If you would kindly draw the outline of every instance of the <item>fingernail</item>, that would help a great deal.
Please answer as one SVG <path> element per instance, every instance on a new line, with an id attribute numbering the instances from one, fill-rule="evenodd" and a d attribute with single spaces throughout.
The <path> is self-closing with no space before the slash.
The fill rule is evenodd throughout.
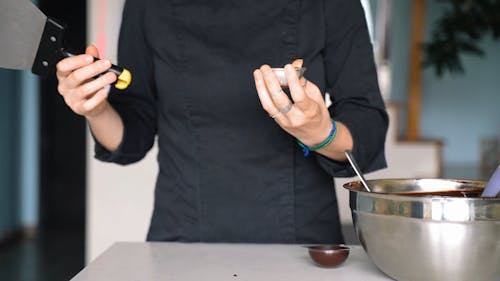
<path id="1" fill-rule="evenodd" d="M 93 61 L 93 57 L 89 55 L 85 57 L 85 61 L 88 62 L 92 62 Z"/>
<path id="2" fill-rule="evenodd" d="M 290 73 L 294 72 L 294 70 L 291 64 L 287 64 L 286 66 L 285 64 L 285 70 Z"/>
<path id="3" fill-rule="evenodd" d="M 103 60 L 102 63 L 103 66 L 110 66 L 111 64 L 112 63 L 108 60 Z"/>
<path id="4" fill-rule="evenodd" d="M 109 91 L 111 87 L 112 86 L 108 85 L 104 87 L 104 90 L 108 92 L 109 92 Z"/>

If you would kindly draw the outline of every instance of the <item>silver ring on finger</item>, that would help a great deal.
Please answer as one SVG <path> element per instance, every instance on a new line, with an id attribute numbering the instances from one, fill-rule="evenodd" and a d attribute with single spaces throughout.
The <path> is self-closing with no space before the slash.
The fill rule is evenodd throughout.
<path id="1" fill-rule="evenodd" d="M 279 112 L 285 114 L 287 114 L 291 109 L 293 105 L 293 104 L 289 102 L 288 104 L 283 107 L 279 108 Z"/>

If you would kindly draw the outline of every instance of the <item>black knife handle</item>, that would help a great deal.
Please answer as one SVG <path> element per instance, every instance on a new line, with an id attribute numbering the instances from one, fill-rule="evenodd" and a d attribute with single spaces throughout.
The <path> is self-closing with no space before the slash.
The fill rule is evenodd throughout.
<path id="1" fill-rule="evenodd" d="M 51 18 L 47 18 L 37 51 L 36 56 L 31 69 L 33 73 L 42 76 L 46 76 L 54 72 L 56 63 L 64 58 L 74 56 L 74 54 L 63 48 L 63 36 L 66 28 L 64 24 L 62 24 Z M 118 78 L 114 85 L 118 89 L 122 90 L 128 87 L 132 80 L 131 74 L 127 69 L 114 65 L 107 72 L 112 72 L 116 74 Z"/>
<path id="2" fill-rule="evenodd" d="M 122 90 L 126 89 L 130 84 L 132 79 L 131 72 L 126 69 L 122 67 L 113 64 L 107 72 L 111 72 L 116 74 L 117 78 L 117 79 L 114 84 L 115 88 Z M 61 48 L 60 53 L 64 59 L 65 58 L 74 56 L 76 55 L 66 49 L 62 49 Z M 96 61 L 100 59 L 94 57 L 94 61 Z"/>

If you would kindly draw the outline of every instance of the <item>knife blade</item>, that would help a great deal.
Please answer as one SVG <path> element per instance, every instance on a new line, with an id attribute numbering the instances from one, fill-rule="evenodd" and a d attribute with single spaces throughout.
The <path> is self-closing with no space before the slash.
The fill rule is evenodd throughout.
<path id="1" fill-rule="evenodd" d="M 65 25 L 52 18 L 48 17 L 42 12 L 29 0 L 0 0 L 0 67 L 9 69 L 28 70 L 39 76 L 46 76 L 55 70 L 55 66 L 61 59 L 76 55 L 63 47 L 64 37 Z M 112 65 L 108 72 L 112 72 L 116 74 L 118 78 L 114 85 L 118 89 L 122 90 L 127 88 L 131 82 L 132 78 L 130 71 L 119 66 Z"/>

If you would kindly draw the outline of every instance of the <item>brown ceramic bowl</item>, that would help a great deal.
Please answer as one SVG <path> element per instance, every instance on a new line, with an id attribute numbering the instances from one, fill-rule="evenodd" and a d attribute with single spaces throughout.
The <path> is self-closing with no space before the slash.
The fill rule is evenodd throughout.
<path id="1" fill-rule="evenodd" d="M 316 264 L 323 267 L 334 267 L 339 265 L 343 263 L 347 258 L 350 252 L 350 248 L 346 246 L 342 245 L 313 245 L 307 246 L 309 253 L 309 255 Z"/>

